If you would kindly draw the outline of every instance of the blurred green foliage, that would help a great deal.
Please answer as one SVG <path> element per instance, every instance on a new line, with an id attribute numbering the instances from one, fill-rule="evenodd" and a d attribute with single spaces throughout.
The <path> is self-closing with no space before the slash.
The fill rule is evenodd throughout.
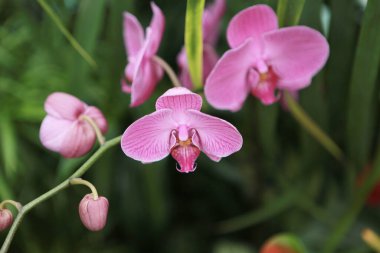
<path id="1" fill-rule="evenodd" d="M 263 242 L 274 233 L 287 231 L 299 235 L 311 252 L 321 252 L 338 247 L 334 252 L 357 253 L 372 252 L 360 239 L 360 231 L 367 226 L 380 232 L 380 218 L 379 207 L 367 206 L 363 203 L 365 192 L 358 195 L 357 176 L 365 165 L 372 164 L 379 146 L 379 109 L 380 5 L 378 0 L 370 0 L 367 7 L 355 0 L 305 0 L 299 23 L 321 30 L 330 41 L 330 58 L 322 72 L 313 79 L 313 84 L 300 93 L 300 104 L 346 153 L 348 163 L 340 164 L 299 126 L 289 113 L 276 105 L 265 107 L 251 97 L 239 113 L 217 111 L 205 104 L 204 108 L 211 114 L 222 117 L 238 127 L 244 138 L 244 146 L 240 152 L 215 164 L 201 155 L 196 173 L 185 175 L 175 172 L 175 162 L 171 158 L 152 164 L 143 165 L 124 156 L 119 148 L 114 148 L 98 161 L 84 177 L 94 183 L 101 194 L 107 196 L 110 202 L 109 221 L 105 230 L 99 233 L 88 232 L 81 224 L 77 211 L 79 201 L 87 191 L 81 187 L 72 187 L 34 209 L 26 216 L 11 246 L 10 252 L 103 252 L 107 253 L 128 252 L 186 252 L 242 253 L 257 252 Z M 0 0 L 0 199 L 14 198 L 22 203 L 26 203 L 54 186 L 73 172 L 86 158 L 67 160 L 43 148 L 38 139 L 40 121 L 44 118 L 43 102 L 52 91 L 65 91 L 101 108 L 110 123 L 108 139 L 121 134 L 130 123 L 145 114 L 153 111 L 155 99 L 171 85 L 167 78 L 162 81 L 149 101 L 138 108 L 129 108 L 129 96 L 120 92 L 120 81 L 126 62 L 126 57 L 122 37 L 122 12 L 126 10 L 136 15 L 145 27 L 151 19 L 149 0 L 47 0 L 46 2 L 77 41 L 96 61 L 95 68 L 87 63 L 71 45 L 37 1 L 21 0 Z M 186 1 L 156 0 L 166 17 L 166 27 L 159 55 L 175 67 L 177 54 L 183 45 Z M 244 8 L 257 3 L 266 3 L 276 9 L 278 0 L 259 1 L 227 0 L 227 11 L 222 24 L 223 32 L 232 16 Z M 223 33 L 217 47 L 221 55 L 228 47 Z M 6 237 L 4 231 L 0 236 L 1 241 Z"/>

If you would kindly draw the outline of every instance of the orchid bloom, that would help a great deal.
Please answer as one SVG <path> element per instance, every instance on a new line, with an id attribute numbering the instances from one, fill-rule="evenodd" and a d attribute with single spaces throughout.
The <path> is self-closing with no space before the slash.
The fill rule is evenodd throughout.
<path id="1" fill-rule="evenodd" d="M 211 159 L 218 162 L 220 159 L 240 150 L 243 141 L 241 135 L 235 127 L 229 123 L 221 119 L 200 112 L 202 104 L 202 99 L 200 95 L 194 93 L 183 87 L 176 87 L 169 90 L 156 100 L 156 111 L 150 114 L 145 116 L 131 124 L 124 133 L 121 140 L 121 146 L 124 153 L 128 156 L 144 163 L 151 163 L 162 159 L 171 154 L 180 166 L 177 171 L 186 173 L 193 172 L 196 168 L 195 162 L 201 150 Z"/>
<path id="2" fill-rule="evenodd" d="M 205 80 L 217 62 L 219 57 L 214 48 L 216 44 L 219 34 L 219 25 L 224 14 L 226 7 L 225 0 L 216 0 L 213 4 L 208 5 L 205 9 L 203 15 L 202 23 L 203 41 L 203 80 Z M 187 88 L 192 89 L 193 86 L 189 72 L 185 48 L 183 47 L 177 57 L 177 62 L 179 66 L 180 70 L 179 78 L 182 84 Z"/>
<path id="3" fill-rule="evenodd" d="M 127 12 L 124 13 L 124 40 L 126 49 L 128 56 L 128 64 L 125 69 L 124 73 L 127 80 L 122 79 L 122 91 L 131 94 L 131 106 L 134 107 L 140 105 L 148 99 L 154 90 L 155 86 L 163 78 L 163 69 L 154 59 L 159 47 L 164 29 L 165 23 L 165 18 L 159 7 L 152 2 L 151 6 L 153 13 L 153 17 L 150 24 L 146 29 L 145 36 L 141 25 L 134 15 Z M 127 81 L 131 83 L 131 85 L 127 83 Z"/>
<path id="4" fill-rule="evenodd" d="M 287 90 L 297 91 L 309 85 L 313 76 L 324 66 L 329 54 L 329 47 L 325 38 L 316 30 L 303 26 L 288 27 L 279 29 L 276 15 L 272 9 L 265 5 L 256 5 L 243 10 L 233 17 L 227 29 L 227 39 L 231 48 L 220 59 L 206 80 L 205 89 L 205 94 L 209 103 L 216 108 L 237 111 L 241 108 L 247 96 L 250 92 L 264 104 L 268 105 L 278 101 L 279 97 L 275 95 L 276 91 Z"/>
<path id="5" fill-rule="evenodd" d="M 102 133 L 106 132 L 108 127 L 107 122 L 101 111 L 97 108 L 93 106 L 89 106 L 75 97 L 66 93 L 60 92 L 55 92 L 47 97 L 44 107 L 47 114 L 42 123 L 40 130 L 40 139 L 42 143 L 46 148 L 59 153 L 66 158 L 80 157 L 89 152 L 95 143 L 96 139 L 96 131 L 94 127 L 98 128 Z"/>

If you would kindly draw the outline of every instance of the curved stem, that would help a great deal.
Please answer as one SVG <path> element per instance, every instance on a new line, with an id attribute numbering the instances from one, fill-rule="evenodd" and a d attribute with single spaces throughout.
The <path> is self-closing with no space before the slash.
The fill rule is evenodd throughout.
<path id="1" fill-rule="evenodd" d="M 105 139 L 101 131 L 98 126 L 91 117 L 90 117 L 86 115 L 81 115 L 80 118 L 84 120 L 91 125 L 91 126 L 95 132 L 98 140 L 101 146 L 102 145 L 105 143 Z"/>
<path id="2" fill-rule="evenodd" d="M 18 202 L 11 200 L 5 200 L 1 202 L 0 205 L 0 210 L 3 209 L 4 209 L 5 205 L 9 204 L 13 205 L 20 213 L 20 209 L 22 208 L 22 205 Z"/>
<path id="3" fill-rule="evenodd" d="M 339 161 L 344 162 L 344 156 L 343 152 L 333 140 L 314 122 L 287 91 L 286 90 L 284 93 L 285 99 L 288 105 L 289 110 L 294 117 L 305 129 L 311 135 L 332 155 Z"/>
<path id="4" fill-rule="evenodd" d="M 180 82 L 175 73 L 168 63 L 160 57 L 156 55 L 153 58 L 156 62 L 158 64 L 163 68 L 171 80 L 174 86 L 177 87 L 182 87 L 182 86 Z"/>
<path id="5" fill-rule="evenodd" d="M 121 142 L 121 136 L 117 137 L 112 139 L 106 142 L 76 171 L 67 179 L 55 187 L 31 201 L 22 207 L 13 223 L 1 248 L 0 253 L 6 253 L 8 250 L 14 236 L 25 214 L 29 212 L 32 208 L 54 196 L 62 190 L 66 188 L 70 185 L 70 181 L 71 179 L 79 177 L 85 173 L 107 150 Z"/>
<path id="6" fill-rule="evenodd" d="M 84 185 L 90 188 L 91 191 L 93 195 L 95 201 L 96 200 L 98 199 L 98 193 L 94 185 L 88 181 L 84 180 L 80 178 L 72 178 L 74 179 L 70 179 L 70 184 L 73 185 Z"/>

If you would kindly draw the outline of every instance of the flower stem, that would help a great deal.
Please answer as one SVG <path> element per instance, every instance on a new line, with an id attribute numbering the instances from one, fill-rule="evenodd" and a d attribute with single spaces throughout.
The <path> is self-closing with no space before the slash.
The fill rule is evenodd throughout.
<path id="1" fill-rule="evenodd" d="M 88 181 L 84 180 L 80 178 L 73 178 L 71 179 L 70 180 L 70 185 L 84 185 L 90 188 L 91 192 L 92 192 L 94 200 L 97 200 L 98 198 L 98 193 L 94 185 Z"/>
<path id="2" fill-rule="evenodd" d="M 18 202 L 11 200 L 5 200 L 1 202 L 0 205 L 0 210 L 4 209 L 5 205 L 10 204 L 14 206 L 16 209 L 17 207 L 17 209 L 19 212 L 22 207 L 22 205 Z"/>
<path id="3" fill-rule="evenodd" d="M 80 118 L 84 120 L 91 125 L 91 126 L 95 132 L 98 140 L 101 146 L 102 145 L 105 143 L 105 139 L 101 131 L 98 126 L 91 117 L 90 117 L 86 115 L 81 115 Z"/>
<path id="4" fill-rule="evenodd" d="M 294 117 L 316 140 L 332 155 L 340 162 L 344 162 L 344 155 L 342 151 L 334 141 L 314 122 L 287 91 L 286 90 L 284 93 L 285 99 L 288 105 L 289 110 Z"/>
<path id="5" fill-rule="evenodd" d="M 12 226 L 9 231 L 5 240 L 0 250 L 0 253 L 6 253 L 8 250 L 14 236 L 24 216 L 33 208 L 39 204 L 49 199 L 58 193 L 62 190 L 70 186 L 70 182 L 73 178 L 77 178 L 84 174 L 88 170 L 107 150 L 116 145 L 120 143 L 121 137 L 122 136 L 118 136 L 106 142 L 76 171 L 67 179 L 47 192 L 41 195 L 28 203 L 21 208 Z"/>
<path id="6" fill-rule="evenodd" d="M 175 73 L 168 63 L 160 57 L 156 55 L 153 58 L 157 64 L 159 64 L 165 71 L 171 80 L 174 86 L 176 87 L 180 87 L 182 86 L 180 82 Z"/>

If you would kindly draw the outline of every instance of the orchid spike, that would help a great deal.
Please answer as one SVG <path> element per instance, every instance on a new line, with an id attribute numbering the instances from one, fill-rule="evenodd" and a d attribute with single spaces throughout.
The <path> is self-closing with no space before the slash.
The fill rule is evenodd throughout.
<path id="1" fill-rule="evenodd" d="M 101 111 L 97 108 L 93 106 L 89 106 L 75 97 L 66 93 L 60 92 L 55 92 L 48 96 L 44 105 L 47 115 L 42 122 L 40 130 L 40 139 L 42 143 L 46 148 L 59 153 L 66 158 L 80 157 L 89 152 L 95 143 L 96 139 L 96 127 L 102 134 L 106 132 L 108 127 L 107 122 Z"/>
<path id="2" fill-rule="evenodd" d="M 224 14 L 226 9 L 226 5 L 225 0 L 214 0 L 214 2 L 206 7 L 203 14 L 202 24 L 203 34 L 203 81 L 206 79 L 217 62 L 219 57 L 214 48 L 216 44 L 219 34 L 219 29 L 221 20 Z M 183 47 L 177 57 L 177 63 L 180 69 L 179 78 L 181 82 L 186 88 L 191 89 L 193 88 L 188 66 L 185 48 Z"/>
<path id="3" fill-rule="evenodd" d="M 279 29 L 276 15 L 272 9 L 266 5 L 256 5 L 243 10 L 233 17 L 227 29 L 227 39 L 231 48 L 220 59 L 206 80 L 205 89 L 205 95 L 209 103 L 216 108 L 234 111 L 240 110 L 248 94 L 251 93 L 265 105 L 269 105 L 278 101 L 279 97 L 275 95 L 276 91 L 287 90 L 297 91 L 309 85 L 313 76 L 322 68 L 327 60 L 329 52 L 329 47 L 325 38 L 316 30 L 303 26 L 288 27 Z"/>
<path id="4" fill-rule="evenodd" d="M 202 104 L 202 97 L 182 87 L 171 88 L 156 100 L 156 111 L 139 119 L 130 125 L 123 134 L 121 141 L 121 146 L 124 153 L 128 156 L 144 163 L 149 163 L 161 160 L 170 154 L 179 163 L 178 171 L 186 173 L 193 172 L 196 167 L 195 162 L 201 151 L 202 151 L 211 159 L 218 162 L 220 159 L 240 150 L 243 142 L 241 135 L 235 127 L 229 123 L 221 119 L 200 112 Z"/>
<path id="5" fill-rule="evenodd" d="M 156 85 L 163 78 L 163 69 L 154 59 L 159 47 L 163 34 L 165 23 L 165 19 L 163 14 L 159 7 L 152 2 L 151 6 L 153 13 L 153 17 L 150 24 L 146 29 L 145 36 L 141 25 L 135 16 L 128 12 L 124 12 L 124 41 L 128 57 L 128 63 L 125 69 L 124 73 L 126 80 L 122 79 L 122 91 L 131 94 L 131 106 L 134 107 L 139 105 L 146 101 L 151 95 Z"/>

